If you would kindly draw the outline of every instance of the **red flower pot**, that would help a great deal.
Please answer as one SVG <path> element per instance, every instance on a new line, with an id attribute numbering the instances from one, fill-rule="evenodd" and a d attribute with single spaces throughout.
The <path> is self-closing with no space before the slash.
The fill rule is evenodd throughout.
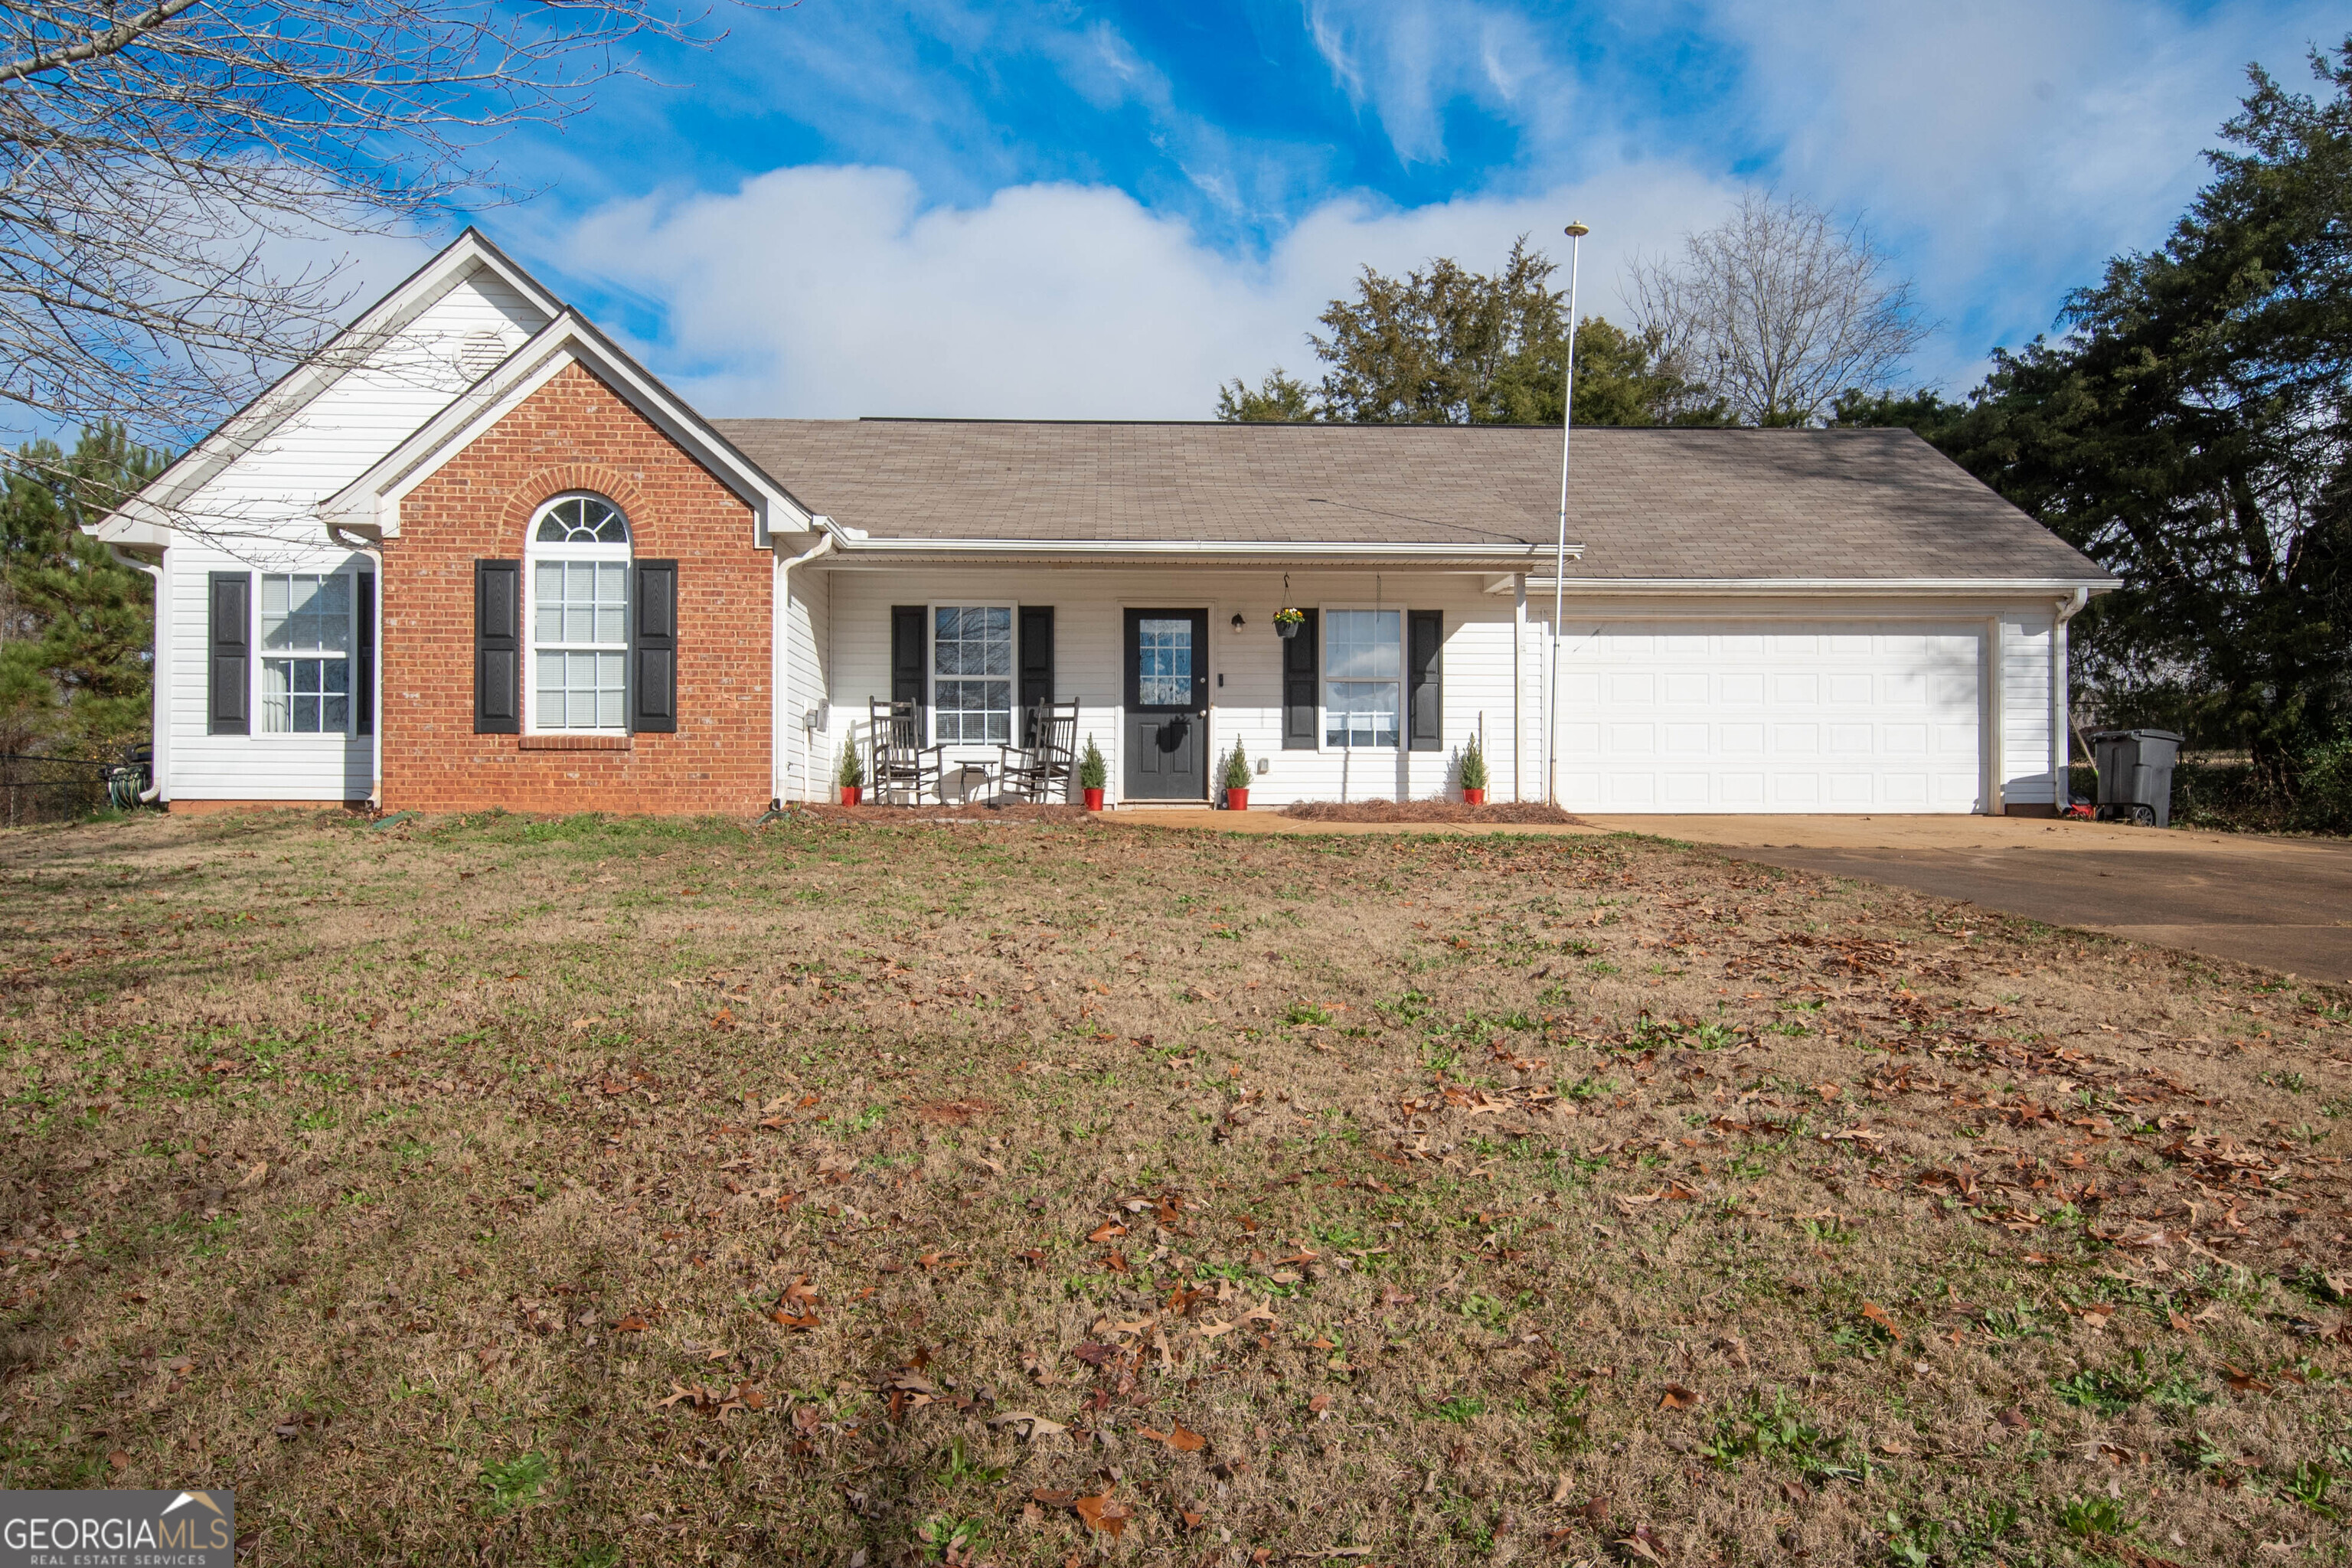
<path id="1" fill-rule="evenodd" d="M 1249 792 L 1247 788 L 1235 789 L 1228 788 L 1226 792 L 1226 809 L 1236 811 L 1246 811 L 1248 805 Z"/>
<path id="2" fill-rule="evenodd" d="M 1105 789 L 1100 787 L 1087 787 L 1083 790 L 1084 808 L 1089 811 L 1101 811 L 1104 807 Z"/>
<path id="3" fill-rule="evenodd" d="M 1465 804 L 1471 805 L 1484 805 L 1486 799 L 1486 790 L 1482 787 L 1475 788 L 1465 786 L 1462 791 L 1463 799 Z"/>
<path id="4" fill-rule="evenodd" d="M 862 785 L 840 785 L 840 797 L 842 805 L 849 807 L 860 805 L 862 795 Z"/>

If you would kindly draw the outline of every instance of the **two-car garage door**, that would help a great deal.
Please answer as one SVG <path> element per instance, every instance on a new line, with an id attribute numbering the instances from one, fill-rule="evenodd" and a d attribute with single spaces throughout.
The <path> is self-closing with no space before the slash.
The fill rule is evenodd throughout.
<path id="1" fill-rule="evenodd" d="M 1984 809 L 1982 624 L 1937 625 L 1908 622 L 1575 621 L 1565 621 L 1560 669 L 1560 799 L 1570 809 L 1634 812 L 1971 812 Z"/>

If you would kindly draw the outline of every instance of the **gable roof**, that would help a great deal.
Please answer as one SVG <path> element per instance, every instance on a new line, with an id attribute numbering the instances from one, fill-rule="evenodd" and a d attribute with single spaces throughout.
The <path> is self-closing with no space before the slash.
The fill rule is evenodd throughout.
<path id="1" fill-rule="evenodd" d="M 478 271 L 490 272 L 550 318 L 562 311 L 562 302 L 476 229 L 468 227 L 361 314 L 310 358 L 291 369 L 177 458 L 113 514 L 89 526 L 89 532 L 113 542 L 160 543 L 170 531 L 173 510 L 237 459 L 258 447 L 292 417 Z"/>
<path id="2" fill-rule="evenodd" d="M 576 363 L 587 370 L 714 475 L 749 506 L 753 515 L 752 545 L 767 549 L 772 531 L 799 532 L 823 527 L 794 497 L 579 312 L 568 308 L 351 483 L 320 504 L 318 515 L 330 525 L 378 531 L 385 538 L 399 536 L 399 504 L 405 495 L 566 366 Z"/>
<path id="3" fill-rule="evenodd" d="M 740 420 L 714 422 L 739 447 L 841 525 L 919 552 L 993 541 L 1101 546 L 1172 542 L 1284 547 L 1453 547 L 1485 557 L 1549 557 L 1556 535 L 1561 434 L 1556 427 L 901 420 Z M 1576 581 L 1986 582 L 2107 585 L 2108 574 L 1906 429 L 1787 430 L 1591 427 L 1574 431 L 1568 534 L 1583 547 Z"/>

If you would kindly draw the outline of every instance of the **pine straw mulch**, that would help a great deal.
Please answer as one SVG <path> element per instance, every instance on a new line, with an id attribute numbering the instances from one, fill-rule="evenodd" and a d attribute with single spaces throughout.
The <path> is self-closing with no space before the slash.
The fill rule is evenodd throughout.
<path id="1" fill-rule="evenodd" d="M 471 817 L 390 827 L 281 813 L 0 834 L 0 1487 L 233 1485 L 249 1563 L 1454 1563 L 2156 1564 L 2342 1561 L 2350 1464 L 2352 1006 L 2273 975 L 1645 841 L 1593 837 L 1222 836 L 1022 821 L 1004 832 L 801 814 L 772 825 Z"/>
<path id="2" fill-rule="evenodd" d="M 1280 809 L 1281 816 L 1302 820 L 1340 823 L 1394 824 L 1548 825 L 1585 826 L 1583 821 L 1557 806 L 1541 802 L 1488 803 L 1474 805 L 1448 799 L 1426 799 L 1408 801 L 1317 802 L 1297 803 Z"/>

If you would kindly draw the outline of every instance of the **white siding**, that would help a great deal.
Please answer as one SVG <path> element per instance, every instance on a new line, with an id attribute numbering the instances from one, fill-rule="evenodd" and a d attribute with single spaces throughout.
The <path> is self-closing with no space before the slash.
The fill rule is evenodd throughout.
<path id="1" fill-rule="evenodd" d="M 2000 618 L 2001 636 L 2001 754 L 2004 805 L 2049 805 L 2053 801 L 2052 734 L 2053 698 L 2051 666 L 2054 616 L 2049 611 L 2003 614 Z"/>
<path id="2" fill-rule="evenodd" d="M 890 605 L 935 603 L 1052 605 L 1055 611 L 1056 696 L 1081 702 L 1079 748 L 1091 734 L 1109 762 L 1109 799 L 1118 800 L 1124 771 L 1119 749 L 1124 693 L 1124 608 L 1206 608 L 1209 616 L 1210 757 L 1221 757 L 1237 739 L 1254 762 L 1269 759 L 1268 772 L 1252 776 L 1252 805 L 1328 799 L 1418 798 L 1457 792 L 1454 768 L 1463 742 L 1484 727 L 1492 790 L 1507 799 L 1512 747 L 1512 597 L 1482 592 L 1484 579 L 1467 575 L 1293 572 L 1291 602 L 1311 607 L 1383 605 L 1393 609 L 1435 609 L 1444 612 L 1444 751 L 1381 752 L 1284 750 L 1281 743 L 1282 646 L 1271 621 L 1284 593 L 1279 573 L 1092 569 L 906 570 L 828 569 L 811 574 L 829 581 L 832 723 L 820 737 L 813 776 L 823 785 L 845 744 L 866 742 L 867 701 L 889 696 Z M 950 751 L 949 759 L 997 760 L 993 747 L 965 747 Z"/>
<path id="3" fill-rule="evenodd" d="M 209 582 L 212 572 L 252 573 L 251 560 L 209 542 L 174 543 L 164 552 L 164 574 L 171 621 L 167 637 L 159 626 L 159 702 L 171 729 L 166 776 L 168 798 L 307 802 L 363 800 L 373 788 L 371 737 L 266 734 L 261 731 L 259 657 L 248 659 L 248 710 L 252 734 L 209 735 Z M 336 549 L 300 550 L 278 544 L 269 551 L 272 570 L 321 573 L 373 568 L 364 556 Z"/>
<path id="4" fill-rule="evenodd" d="M 804 565 L 790 574 L 787 581 L 789 598 L 784 609 L 785 675 L 784 698 L 775 717 L 778 754 L 778 796 L 786 801 L 818 801 L 831 798 L 833 756 L 828 736 L 839 729 L 843 717 L 834 710 L 830 631 L 831 576 Z M 814 727 L 805 722 L 814 711 L 818 722 Z"/>
<path id="5" fill-rule="evenodd" d="M 546 322 L 531 305 L 487 271 L 478 271 L 426 309 L 396 337 L 229 465 L 183 504 L 190 521 L 164 552 L 167 631 L 159 630 L 158 722 L 164 726 L 166 799 L 341 800 L 365 797 L 373 786 L 372 741 L 366 737 L 294 737 L 260 734 L 257 688 L 250 709 L 257 732 L 248 736 L 208 735 L 209 574 L 216 571 L 330 572 L 367 568 L 367 558 L 331 545 L 315 514 L 316 507 L 385 455 L 486 370 L 488 347 L 509 353 Z"/>

